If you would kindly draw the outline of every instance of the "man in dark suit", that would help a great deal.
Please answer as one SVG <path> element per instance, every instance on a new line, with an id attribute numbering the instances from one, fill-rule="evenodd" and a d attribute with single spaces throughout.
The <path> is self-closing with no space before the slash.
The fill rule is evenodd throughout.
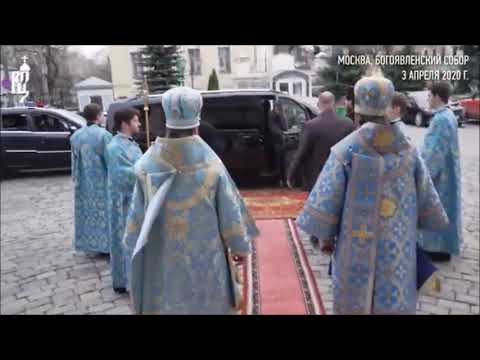
<path id="1" fill-rule="evenodd" d="M 311 191 L 330 153 L 330 148 L 354 130 L 354 124 L 350 119 L 338 116 L 335 112 L 335 96 L 330 92 L 324 92 L 319 95 L 318 106 L 321 113 L 317 117 L 306 123 L 300 141 L 299 147 L 293 159 L 288 173 L 287 184 L 291 189 L 299 171 L 303 170 L 303 174 L 302 188 L 307 191 Z M 318 245 L 318 239 L 311 237 L 311 240 L 314 245 Z"/>
<path id="2" fill-rule="evenodd" d="M 278 101 L 274 105 L 273 111 L 267 113 L 267 123 L 269 136 L 267 141 L 267 145 L 270 151 L 270 162 L 272 173 L 279 172 L 280 187 L 285 183 L 284 173 L 285 175 L 284 166 L 284 141 L 283 136 L 284 132 L 288 130 L 288 123 L 286 119 L 283 106 Z M 265 102 L 268 110 L 270 105 L 266 102 Z"/>

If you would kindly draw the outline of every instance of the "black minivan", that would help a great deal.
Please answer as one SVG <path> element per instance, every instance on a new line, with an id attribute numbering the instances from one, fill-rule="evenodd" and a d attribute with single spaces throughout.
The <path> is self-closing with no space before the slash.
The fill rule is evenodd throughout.
<path id="1" fill-rule="evenodd" d="M 281 169 L 272 169 L 272 158 L 274 150 L 272 143 L 274 137 L 269 133 L 268 120 L 276 103 L 280 104 L 288 124 L 288 129 L 283 134 L 284 153 L 283 157 L 284 165 L 283 169 L 287 169 L 291 158 L 299 144 L 299 139 L 303 124 L 318 115 L 318 109 L 296 98 L 291 97 L 283 93 L 270 90 L 256 89 L 236 90 L 202 91 L 203 105 L 201 117 L 200 135 L 217 153 L 233 177 L 245 177 L 250 178 L 254 176 L 279 177 Z M 161 94 L 148 96 L 149 108 L 150 140 L 154 141 L 157 136 L 161 137 L 165 136 L 165 118 L 161 103 Z M 139 97 L 113 103 L 109 108 L 107 116 L 107 129 L 112 130 L 114 113 L 120 109 L 131 107 L 137 108 L 141 113 L 142 132 L 137 139 L 143 151 L 146 151 L 145 117 L 143 98 Z"/>
<path id="2" fill-rule="evenodd" d="M 78 129 L 87 124 L 84 118 L 72 112 L 60 109 L 28 107 L 19 107 L 15 108 L 2 108 L 0 115 L 0 138 L 1 142 L 0 163 L 0 173 L 4 176 L 7 172 L 49 170 L 63 170 L 69 169 L 71 165 L 70 136 Z"/>

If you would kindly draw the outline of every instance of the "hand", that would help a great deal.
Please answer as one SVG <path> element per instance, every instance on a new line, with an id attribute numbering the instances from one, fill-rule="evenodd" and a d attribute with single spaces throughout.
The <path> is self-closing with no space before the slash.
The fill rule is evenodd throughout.
<path id="1" fill-rule="evenodd" d="M 232 258 L 234 262 L 242 263 L 243 262 L 246 260 L 246 255 L 242 254 L 240 254 L 232 253 Z"/>
<path id="2" fill-rule="evenodd" d="M 327 255 L 331 255 L 334 251 L 334 244 L 333 240 L 329 239 L 329 240 L 322 241 L 322 244 L 320 249 L 322 253 L 326 254 Z"/>

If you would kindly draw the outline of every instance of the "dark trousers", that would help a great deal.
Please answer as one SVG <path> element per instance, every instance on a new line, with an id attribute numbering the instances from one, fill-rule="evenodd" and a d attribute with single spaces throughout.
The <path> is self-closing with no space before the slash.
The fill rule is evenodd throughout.
<path id="1" fill-rule="evenodd" d="M 275 143 L 273 146 L 273 157 L 272 161 L 273 165 L 275 171 L 279 171 L 279 176 L 281 181 L 285 181 L 286 174 L 285 173 L 285 164 L 284 147 L 282 143 Z"/>

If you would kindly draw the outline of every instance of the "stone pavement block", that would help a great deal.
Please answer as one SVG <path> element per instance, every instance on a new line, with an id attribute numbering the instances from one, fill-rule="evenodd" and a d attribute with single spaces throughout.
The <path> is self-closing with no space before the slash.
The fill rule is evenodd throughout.
<path id="1" fill-rule="evenodd" d="M 82 305 L 87 306 L 93 306 L 102 303 L 102 299 L 99 293 L 95 291 L 94 291 L 80 295 L 80 297 Z"/>
<path id="2" fill-rule="evenodd" d="M 471 315 L 470 311 L 463 310 L 451 309 L 449 313 L 449 315 Z"/>
<path id="3" fill-rule="evenodd" d="M 124 295 L 115 293 L 111 287 L 102 289 L 100 293 L 104 301 L 108 302 L 109 301 L 114 301 L 123 298 Z"/>
<path id="4" fill-rule="evenodd" d="M 79 276 L 77 276 L 77 279 L 81 281 L 82 280 L 96 279 L 100 280 L 100 279 L 97 273 L 90 273 L 92 274 L 87 274 Z"/>
<path id="5" fill-rule="evenodd" d="M 58 289 L 71 288 L 75 288 L 77 283 L 77 280 L 75 279 L 65 279 L 67 280 L 63 280 L 56 283 Z"/>
<path id="6" fill-rule="evenodd" d="M 475 296 L 468 295 L 462 294 L 456 294 L 455 300 L 456 300 L 463 303 L 467 303 L 473 305 L 478 305 L 479 303 L 479 298 Z"/>
<path id="7" fill-rule="evenodd" d="M 75 305 L 71 304 L 70 304 L 62 306 L 56 307 L 46 312 L 47 315 L 60 315 L 65 313 L 71 311 L 75 310 Z"/>
<path id="8" fill-rule="evenodd" d="M 111 309 L 115 307 L 116 306 L 112 303 L 104 303 L 102 304 L 97 305 L 93 306 L 90 306 L 88 309 L 89 312 L 95 313 L 100 312 L 104 312 Z"/>
<path id="9" fill-rule="evenodd" d="M 433 291 L 428 293 L 429 296 L 434 297 L 438 299 L 453 300 L 455 299 L 455 291 L 451 290 L 452 291 L 444 291 L 444 289 L 443 288 L 441 292 L 435 292 Z"/>
<path id="10" fill-rule="evenodd" d="M 9 304 L 14 303 L 19 300 L 17 298 L 15 295 L 12 295 L 7 297 L 2 297 L 1 300 L 1 304 Z"/>
<path id="11" fill-rule="evenodd" d="M 42 315 L 51 310 L 53 306 L 52 304 L 48 304 L 28 310 L 24 313 L 27 315 Z"/>
<path id="12" fill-rule="evenodd" d="M 94 272 L 98 271 L 94 263 L 89 262 L 89 263 L 80 264 L 78 265 L 74 265 L 73 269 L 76 270 L 80 270 L 87 271 L 87 273 Z"/>
<path id="13" fill-rule="evenodd" d="M 445 307 L 440 306 L 431 304 L 423 303 L 420 308 L 423 311 L 427 312 L 428 314 L 441 315 L 448 315 L 450 309 Z"/>
<path id="14" fill-rule="evenodd" d="M 96 290 L 96 288 L 95 284 L 90 284 L 86 286 L 78 286 L 76 290 L 79 295 L 81 295 L 92 292 L 92 291 Z"/>
<path id="15" fill-rule="evenodd" d="M 62 306 L 73 303 L 78 299 L 77 295 L 71 290 L 61 293 L 56 295 L 52 297 L 52 299 L 56 307 Z"/>
<path id="16" fill-rule="evenodd" d="M 25 299 L 21 299 L 14 302 L 2 304 L 0 304 L 0 313 L 3 314 L 17 314 L 25 310 L 28 303 L 29 302 Z"/>
<path id="17" fill-rule="evenodd" d="M 41 279 L 45 279 L 50 277 L 56 275 L 56 272 L 54 271 L 48 271 L 36 276 L 36 279 L 41 280 Z"/>
<path id="18" fill-rule="evenodd" d="M 480 292 L 478 284 L 477 286 L 474 286 L 469 289 L 468 289 L 467 293 L 472 296 L 476 296 L 477 298 L 480 297 Z"/>
<path id="19" fill-rule="evenodd" d="M 42 294 L 45 290 L 41 290 L 43 289 L 40 287 L 31 287 L 33 288 L 23 291 L 22 291 L 16 294 L 16 296 L 18 299 L 25 298 L 38 294 Z"/>
<path id="20" fill-rule="evenodd" d="M 331 286 L 332 282 L 330 278 L 325 278 L 323 279 L 317 279 L 317 284 L 320 286 Z"/>
<path id="21" fill-rule="evenodd" d="M 28 300 L 31 302 L 35 300 L 40 299 L 46 297 L 52 296 L 54 293 L 52 289 L 48 289 L 50 290 L 42 290 L 29 296 L 28 295 Z"/>
<path id="22" fill-rule="evenodd" d="M 478 283 L 480 280 L 478 276 L 479 275 L 468 275 L 462 274 L 462 279 L 470 281 L 474 283 Z"/>
<path id="23" fill-rule="evenodd" d="M 453 309 L 459 310 L 463 310 L 468 311 L 469 309 L 469 305 L 464 303 L 461 303 L 453 301 L 441 299 L 439 299 L 438 304 L 439 307 L 443 307 Z"/>
<path id="24" fill-rule="evenodd" d="M 56 284 L 61 281 L 66 280 L 69 278 L 68 274 L 66 273 L 62 274 L 56 274 L 53 276 L 46 278 L 47 282 L 50 284 Z"/>
<path id="25" fill-rule="evenodd" d="M 430 315 L 430 313 L 426 311 L 418 310 L 416 311 L 416 315 Z"/>
<path id="26" fill-rule="evenodd" d="M 31 281 L 25 282 L 20 282 L 19 284 L 21 287 L 22 291 L 26 291 L 28 290 L 41 288 L 43 286 L 47 286 L 48 284 L 46 280 L 42 279 L 43 280 L 38 280 L 32 279 Z M 2 280 L 3 282 L 3 277 Z"/>
<path id="27" fill-rule="evenodd" d="M 26 310 L 29 310 L 34 309 L 38 307 L 45 306 L 43 305 L 50 304 L 51 306 L 52 302 L 51 299 L 48 297 L 46 297 L 30 302 L 25 306 Z"/>
<path id="28" fill-rule="evenodd" d="M 100 274 L 102 277 L 105 276 L 109 276 L 110 274 L 110 268 L 103 270 L 100 272 Z"/>
<path id="29" fill-rule="evenodd" d="M 110 287 L 112 287 L 112 283 L 111 282 L 107 283 L 102 281 L 100 281 L 96 283 L 96 289 L 100 291 L 106 289 Z"/>
<path id="30" fill-rule="evenodd" d="M 125 294 L 119 294 L 121 297 L 113 302 L 117 305 L 130 304 L 130 299 L 128 294 L 124 293 Z"/>
<path id="31" fill-rule="evenodd" d="M 462 274 L 458 272 L 449 272 L 449 273 L 445 275 L 446 280 L 447 279 L 451 279 L 462 280 Z"/>
<path id="32" fill-rule="evenodd" d="M 106 315 L 131 315 L 132 313 L 129 307 L 127 306 L 119 306 L 121 307 L 117 307 L 111 310 L 106 311 Z"/>
<path id="33" fill-rule="evenodd" d="M 438 303 L 438 299 L 434 297 L 426 295 L 423 295 L 419 297 L 419 303 L 423 303 L 435 305 Z"/>

